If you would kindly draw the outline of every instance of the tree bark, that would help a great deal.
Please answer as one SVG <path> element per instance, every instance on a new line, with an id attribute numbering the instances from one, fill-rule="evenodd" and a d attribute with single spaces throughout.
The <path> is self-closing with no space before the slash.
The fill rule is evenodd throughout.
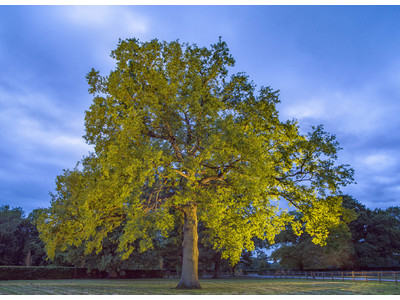
<path id="1" fill-rule="evenodd" d="M 214 256 L 214 272 L 213 279 L 218 279 L 220 278 L 221 262 L 221 255 L 222 254 L 218 253 Z"/>
<path id="2" fill-rule="evenodd" d="M 188 205 L 183 208 L 184 216 L 184 224 L 183 233 L 184 237 L 182 246 L 183 248 L 182 271 L 180 281 L 176 288 L 181 289 L 201 289 L 199 282 L 198 277 L 198 259 L 199 255 L 198 246 L 198 236 L 197 227 L 198 223 L 197 218 L 197 207 L 193 205 Z"/>
<path id="3" fill-rule="evenodd" d="M 31 266 L 32 262 L 32 259 L 31 250 L 29 250 L 25 258 L 25 266 Z"/>

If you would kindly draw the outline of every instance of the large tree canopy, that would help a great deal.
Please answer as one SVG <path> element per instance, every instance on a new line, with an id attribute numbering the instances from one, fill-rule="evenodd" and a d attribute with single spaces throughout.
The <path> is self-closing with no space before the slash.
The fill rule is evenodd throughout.
<path id="1" fill-rule="evenodd" d="M 269 87 L 257 89 L 243 72 L 228 77 L 228 68 L 235 64 L 225 42 L 220 41 L 209 48 L 175 42 L 140 42 L 135 39 L 121 40 L 111 56 L 116 60 L 116 68 L 106 77 L 93 69 L 87 76 L 89 91 L 94 96 L 93 103 L 86 113 L 86 141 L 95 147 L 95 153 L 84 159 L 80 168 L 65 172 L 57 178 L 57 187 L 48 214 L 43 216 L 40 230 L 50 256 L 67 244 L 80 245 L 84 242 L 87 252 L 101 251 L 103 239 L 117 227 L 124 225 L 123 234 L 119 241 L 119 250 L 126 259 L 133 250 L 134 242 L 138 240 L 141 252 L 152 247 L 152 238 L 157 234 L 167 237 L 177 217 L 184 219 L 183 266 L 180 287 L 199 287 L 197 276 L 197 225 L 198 219 L 205 225 L 209 243 L 234 263 L 239 260 L 243 249 L 253 250 L 253 237 L 272 240 L 291 221 L 296 234 L 301 234 L 302 224 L 315 243 L 323 244 L 328 234 L 329 227 L 340 222 L 342 210 L 339 187 L 352 182 L 353 170 L 346 165 L 335 166 L 339 146 L 334 136 L 325 132 L 322 126 L 315 127 L 308 135 L 300 134 L 296 120 L 280 122 L 276 106 L 279 102 L 278 93 Z M 297 221 L 278 206 L 282 200 L 302 213 L 302 219 Z"/>

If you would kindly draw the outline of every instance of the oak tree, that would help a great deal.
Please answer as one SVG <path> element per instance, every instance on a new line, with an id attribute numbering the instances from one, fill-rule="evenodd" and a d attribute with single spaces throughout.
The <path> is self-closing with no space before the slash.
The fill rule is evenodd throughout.
<path id="1" fill-rule="evenodd" d="M 312 236 L 315 243 L 323 244 L 331 225 L 339 222 L 342 213 L 340 187 L 352 182 L 353 170 L 347 165 L 335 165 L 339 148 L 335 136 L 324 131 L 322 126 L 313 127 L 309 134 L 301 134 L 296 120 L 280 121 L 276 105 L 280 102 L 278 92 L 268 87 L 257 88 L 244 73 L 228 75 L 228 70 L 235 62 L 225 42 L 220 40 L 208 48 L 183 43 L 158 41 L 140 42 L 136 39 L 121 40 L 111 56 L 116 60 L 116 67 L 105 77 L 93 68 L 87 76 L 89 91 L 93 96 L 93 102 L 85 117 L 86 142 L 94 146 L 95 152 L 83 160 L 81 167 L 58 176 L 55 193 L 48 214 L 43 216 L 40 231 L 50 256 L 67 244 L 85 245 L 87 253 L 101 251 L 103 238 L 124 223 L 118 249 L 124 259 L 134 250 L 134 241 L 139 241 L 139 250 L 144 251 L 152 247 L 152 238 L 157 235 L 167 237 L 176 220 L 183 220 L 182 273 L 178 288 L 200 288 L 198 277 L 198 240 L 197 225 L 199 220 L 205 225 L 208 241 L 223 258 L 229 258 L 233 264 L 239 260 L 243 249 L 253 250 L 253 238 L 267 239 L 272 243 L 276 235 L 290 222 L 298 235 L 303 227 Z M 303 217 L 299 222 L 278 205 L 283 201 L 302 213 Z"/>

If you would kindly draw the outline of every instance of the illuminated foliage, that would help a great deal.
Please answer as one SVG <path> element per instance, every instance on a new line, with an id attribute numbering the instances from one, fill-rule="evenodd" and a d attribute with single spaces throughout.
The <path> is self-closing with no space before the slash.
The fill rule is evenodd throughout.
<path id="1" fill-rule="evenodd" d="M 120 41 L 112 56 L 116 61 L 116 68 L 104 77 L 93 69 L 87 76 L 89 91 L 94 96 L 93 103 L 86 113 L 86 141 L 95 146 L 95 153 L 83 161 L 82 168 L 66 172 L 57 178 L 57 188 L 48 214 L 43 216 L 40 231 L 51 257 L 58 249 L 63 250 L 66 244 L 79 245 L 84 242 L 87 252 L 100 251 L 105 237 L 124 222 L 124 232 L 119 241 L 119 250 L 126 259 L 132 251 L 134 241 L 139 240 L 140 252 L 151 248 L 153 235 L 160 234 L 166 237 L 177 219 L 184 219 L 183 273 L 188 268 L 185 264 L 185 257 L 191 256 L 190 261 L 196 262 L 189 273 L 197 273 L 197 221 L 203 222 L 213 247 L 234 263 L 239 260 L 243 249 L 253 250 L 253 236 L 271 241 L 291 221 L 296 233 L 300 234 L 303 222 L 315 243 L 324 244 L 330 226 L 339 222 L 342 211 L 338 188 L 351 182 L 353 171 L 346 165 L 334 166 L 339 147 L 334 136 L 326 133 L 320 125 L 307 135 L 300 135 L 296 120 L 280 122 L 276 105 L 280 102 L 278 92 L 263 86 L 257 92 L 255 86 L 243 72 L 228 77 L 228 70 L 235 62 L 224 41 L 220 41 L 208 48 L 174 42 L 167 43 L 156 40 L 141 42 L 135 39 Z M 294 221 L 292 216 L 278 206 L 282 200 L 303 213 L 302 221 Z M 180 286 L 193 288 L 194 277 Z"/>
<path id="2" fill-rule="evenodd" d="M 329 234 L 326 240 L 326 244 L 323 246 L 313 243 L 310 235 L 305 232 L 300 236 L 296 235 L 290 227 L 280 233 L 276 239 L 276 245 L 280 246 L 272 252 L 271 256 L 275 261 L 279 261 L 279 264 L 286 269 L 299 270 L 333 268 L 340 268 L 345 267 L 350 268 L 354 267 L 354 249 L 351 238 L 351 234 L 347 224 L 358 217 L 351 209 L 344 209 L 343 214 L 342 221 L 335 225 L 329 228 Z M 301 219 L 302 215 L 298 212 L 292 212 L 296 219 Z"/>

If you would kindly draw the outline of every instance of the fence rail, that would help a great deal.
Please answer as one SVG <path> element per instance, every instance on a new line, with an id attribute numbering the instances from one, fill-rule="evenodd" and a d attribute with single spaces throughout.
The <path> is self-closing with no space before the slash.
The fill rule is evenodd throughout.
<path id="1" fill-rule="evenodd" d="M 286 271 L 281 270 L 274 272 L 268 271 L 261 277 L 277 278 L 296 279 L 327 280 L 339 280 L 343 281 L 347 280 L 356 281 L 365 281 L 394 282 L 397 284 L 400 277 L 400 271 Z"/>
<path id="2" fill-rule="evenodd" d="M 358 282 L 362 281 L 369 282 L 367 281 L 391 282 L 398 284 L 400 280 L 400 271 L 290 271 L 279 270 L 275 271 L 265 271 L 263 275 L 241 275 L 237 274 L 236 277 L 248 277 L 290 279 L 324 280 L 341 281 L 349 281 Z M 165 277 L 168 278 L 179 278 L 180 274 L 173 272 L 166 272 Z M 206 272 L 198 275 L 201 278 L 213 278 L 213 273 Z M 231 277 L 233 273 L 229 272 L 221 272 L 220 277 Z"/>
<path id="3" fill-rule="evenodd" d="M 276 271 L 266 271 L 261 275 L 243 275 L 237 274 L 236 277 L 252 277 L 263 278 L 296 279 L 320 280 L 349 281 L 358 282 L 362 281 L 366 282 L 370 281 L 387 282 L 392 282 L 399 285 L 400 277 L 400 271 L 290 271 L 278 270 Z M 167 271 L 164 277 L 169 278 L 179 278 L 181 274 Z M 213 273 L 206 272 L 198 275 L 201 278 L 213 278 Z M 221 272 L 219 277 L 232 277 L 232 272 Z"/>

